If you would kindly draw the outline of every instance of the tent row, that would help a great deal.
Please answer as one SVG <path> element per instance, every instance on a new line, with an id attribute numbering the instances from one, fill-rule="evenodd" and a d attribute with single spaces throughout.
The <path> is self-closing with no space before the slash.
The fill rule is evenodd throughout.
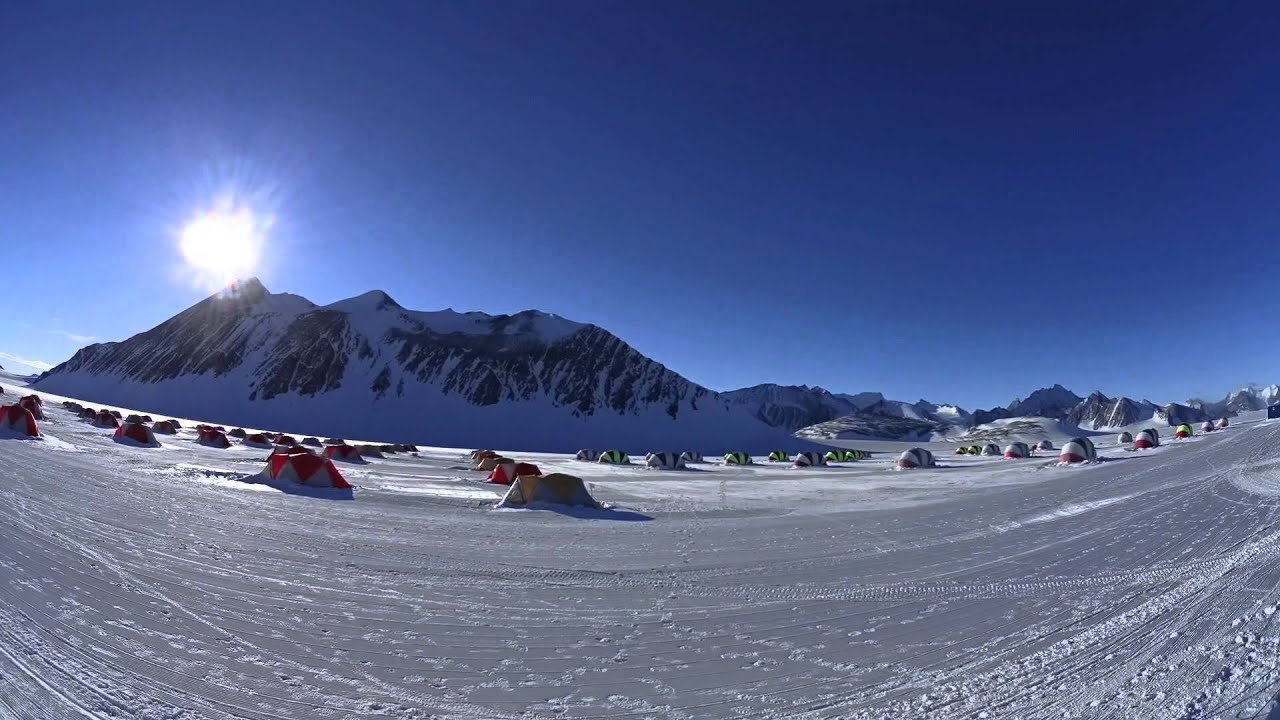
<path id="1" fill-rule="evenodd" d="M 487 482 L 510 486 L 499 502 L 497 507 L 522 508 L 538 504 L 550 504 L 580 507 L 597 508 L 601 507 L 591 494 L 582 478 L 564 473 L 543 474 L 537 465 L 505 457 L 492 450 L 472 450 L 473 470 L 490 472 Z M 616 456 L 613 461 L 622 462 Z M 622 454 L 628 464 L 629 458 Z"/>

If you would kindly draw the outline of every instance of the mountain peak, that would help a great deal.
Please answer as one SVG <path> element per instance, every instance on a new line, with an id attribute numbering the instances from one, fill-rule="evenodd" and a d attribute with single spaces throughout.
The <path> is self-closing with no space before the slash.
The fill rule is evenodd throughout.
<path id="1" fill-rule="evenodd" d="M 372 290 L 356 296 L 332 303 L 324 307 L 324 309 L 346 312 L 370 311 L 375 312 L 385 310 L 403 310 L 401 306 L 383 290 Z"/>

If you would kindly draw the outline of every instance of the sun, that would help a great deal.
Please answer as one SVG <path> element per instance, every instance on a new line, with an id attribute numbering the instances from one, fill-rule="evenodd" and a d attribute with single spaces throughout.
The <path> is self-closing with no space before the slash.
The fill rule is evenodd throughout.
<path id="1" fill-rule="evenodd" d="M 189 267 L 205 280 L 212 283 L 223 283 L 251 275 L 259 263 L 263 241 L 263 225 L 250 210 L 242 208 L 237 210 L 216 210 L 197 216 L 182 229 L 179 247 Z"/>

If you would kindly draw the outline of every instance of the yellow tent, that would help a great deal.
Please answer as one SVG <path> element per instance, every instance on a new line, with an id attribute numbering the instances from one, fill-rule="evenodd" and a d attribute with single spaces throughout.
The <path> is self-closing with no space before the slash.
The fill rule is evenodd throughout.
<path id="1" fill-rule="evenodd" d="M 523 507 L 534 502 L 572 506 L 600 507 L 587 489 L 581 478 L 563 473 L 553 473 L 545 476 L 520 476 L 514 481 L 506 494 L 500 502 L 498 507 Z"/>

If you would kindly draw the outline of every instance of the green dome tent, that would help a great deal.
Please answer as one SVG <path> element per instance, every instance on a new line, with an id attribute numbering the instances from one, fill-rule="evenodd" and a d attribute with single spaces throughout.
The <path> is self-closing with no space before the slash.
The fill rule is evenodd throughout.
<path id="1" fill-rule="evenodd" d="M 724 463 L 729 464 L 748 465 L 753 464 L 751 457 L 749 454 L 742 452 L 732 452 L 724 454 Z"/>
<path id="2" fill-rule="evenodd" d="M 1190 425 L 1184 424 L 1177 426 L 1175 432 L 1175 438 L 1186 438 L 1190 437 L 1194 434 Z"/>
<path id="3" fill-rule="evenodd" d="M 790 457 L 788 453 L 784 451 L 776 450 L 769 453 L 768 460 L 772 462 L 786 462 L 790 461 Z"/>
<path id="4" fill-rule="evenodd" d="M 611 464 L 630 464 L 630 458 L 626 453 L 616 450 L 609 450 L 601 453 L 598 458 L 598 463 Z"/>

